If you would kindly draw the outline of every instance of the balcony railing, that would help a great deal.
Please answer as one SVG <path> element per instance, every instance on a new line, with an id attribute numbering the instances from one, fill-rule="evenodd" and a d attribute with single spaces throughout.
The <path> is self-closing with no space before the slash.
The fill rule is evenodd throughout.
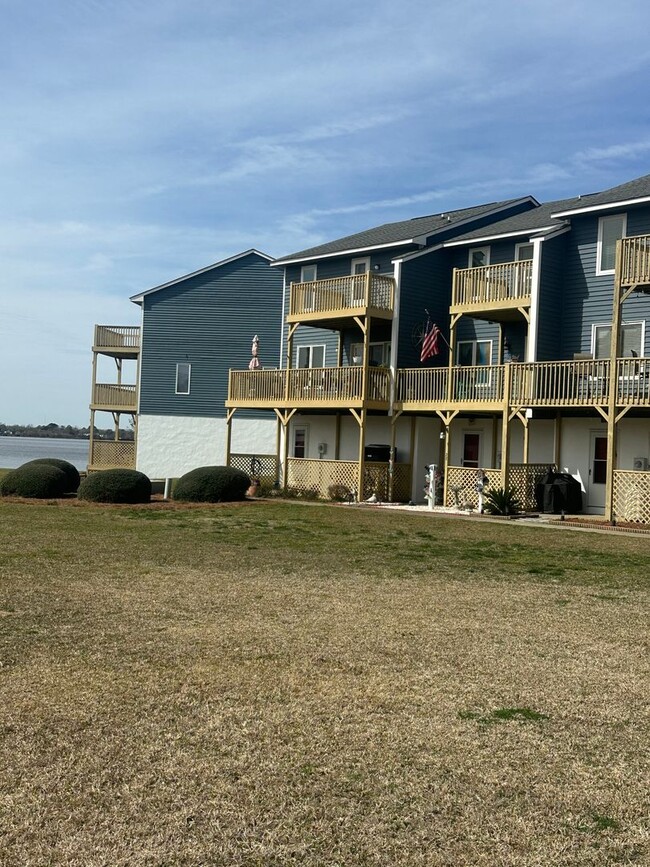
<path id="1" fill-rule="evenodd" d="M 109 409 L 115 409 L 135 412 L 137 408 L 137 386 L 133 384 L 110 384 L 96 383 L 93 392 L 93 406 L 96 408 L 101 407 Z"/>
<path id="2" fill-rule="evenodd" d="M 504 365 L 491 366 L 462 366 L 451 368 L 451 387 L 449 388 L 449 368 L 409 369 L 401 369 L 396 372 L 396 401 L 402 405 L 409 404 L 415 407 L 436 404 L 440 406 L 459 404 L 466 405 L 492 405 L 502 403 L 504 398 Z"/>
<path id="3" fill-rule="evenodd" d="M 94 342 L 94 351 L 108 350 L 117 351 L 125 351 L 131 354 L 136 354 L 140 348 L 140 328 L 137 326 L 113 326 L 95 325 Z"/>
<path id="4" fill-rule="evenodd" d="M 395 375 L 395 401 L 403 410 L 456 408 L 495 410 L 505 403 L 517 407 L 582 407 L 605 406 L 609 401 L 610 379 L 610 359 L 525 363 L 485 366 L 467 366 L 430 368 L 398 369 Z M 283 406 L 340 407 L 360 405 L 364 402 L 363 367 L 313 368 L 284 370 L 230 371 L 228 406 L 279 407 Z M 650 358 L 626 358 L 617 360 L 617 383 L 616 406 L 650 406 Z M 365 398 L 367 404 L 388 405 L 390 398 L 390 370 L 370 367 L 367 371 Z M 510 376 L 509 394 L 505 394 L 506 368 Z"/>
<path id="5" fill-rule="evenodd" d="M 230 371 L 228 405 L 233 406 L 345 406 L 363 403 L 363 367 L 341 367 L 246 371 Z M 387 405 L 390 399 L 390 370 L 370 367 L 367 372 L 366 401 Z"/>
<path id="6" fill-rule="evenodd" d="M 650 285 L 650 234 L 622 239 L 621 244 L 621 283 L 626 286 L 637 285 Z"/>
<path id="7" fill-rule="evenodd" d="M 367 272 L 362 274 L 291 284 L 289 316 L 295 318 L 306 316 L 313 319 L 320 315 L 326 318 L 347 315 L 367 309 L 389 313 L 393 311 L 394 297 L 394 278 L 387 276 Z"/>
<path id="8" fill-rule="evenodd" d="M 452 297 L 452 309 L 458 307 L 525 306 L 530 303 L 532 279 L 532 260 L 463 269 L 456 269 L 454 273 Z"/>

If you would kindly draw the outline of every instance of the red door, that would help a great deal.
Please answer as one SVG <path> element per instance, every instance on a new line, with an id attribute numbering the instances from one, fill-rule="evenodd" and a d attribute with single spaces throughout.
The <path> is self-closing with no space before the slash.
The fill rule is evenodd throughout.
<path id="1" fill-rule="evenodd" d="M 464 433 L 462 466 L 466 467 L 479 468 L 480 438 L 480 434 L 476 433 Z"/>

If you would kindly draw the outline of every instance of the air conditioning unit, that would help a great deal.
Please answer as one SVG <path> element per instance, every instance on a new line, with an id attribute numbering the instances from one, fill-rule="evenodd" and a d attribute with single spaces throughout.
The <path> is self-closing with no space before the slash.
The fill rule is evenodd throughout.
<path id="1" fill-rule="evenodd" d="M 636 471 L 644 471 L 648 469 L 648 458 L 644 457 L 635 457 L 633 460 L 633 469 Z"/>

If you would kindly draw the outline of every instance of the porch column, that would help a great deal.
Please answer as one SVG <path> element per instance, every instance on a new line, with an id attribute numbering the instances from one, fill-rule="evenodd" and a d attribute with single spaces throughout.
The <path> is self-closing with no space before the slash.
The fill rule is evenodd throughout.
<path id="1" fill-rule="evenodd" d="M 234 408 L 227 411 L 226 422 L 225 460 L 225 465 L 230 467 L 231 457 L 231 446 L 232 424 L 232 419 L 237 409 Z"/>
<path id="2" fill-rule="evenodd" d="M 554 462 L 556 469 L 560 469 L 561 456 L 562 434 L 562 417 L 561 412 L 559 409 L 556 413 L 554 428 Z"/>
<path id="3" fill-rule="evenodd" d="M 508 363 L 504 365 L 504 399 L 501 444 L 501 485 L 505 490 L 508 484 L 509 462 L 509 414 L 511 395 L 510 396 L 511 384 L 511 371 L 512 365 Z"/>
<path id="4" fill-rule="evenodd" d="M 351 410 L 359 425 L 358 465 L 357 484 L 357 501 L 362 502 L 364 498 L 365 451 L 365 427 L 367 411 L 363 409 L 357 414 L 356 410 Z"/>
<path id="5" fill-rule="evenodd" d="M 613 477 L 616 461 L 616 445 L 617 425 L 616 408 L 617 404 L 618 378 L 617 360 L 619 355 L 620 341 L 621 310 L 622 306 L 621 289 L 622 243 L 620 239 L 616 244 L 616 254 L 611 333 L 609 391 L 607 425 L 608 426 L 607 445 L 605 506 L 605 519 L 611 522 L 613 517 Z"/>

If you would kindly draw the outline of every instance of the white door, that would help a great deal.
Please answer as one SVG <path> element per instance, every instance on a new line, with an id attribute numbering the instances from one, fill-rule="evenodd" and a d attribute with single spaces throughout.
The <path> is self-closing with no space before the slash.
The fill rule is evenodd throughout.
<path id="1" fill-rule="evenodd" d="M 592 431 L 590 435 L 590 444 L 587 495 L 587 506 L 590 511 L 604 511 L 605 503 L 605 494 L 607 471 L 607 435 L 599 432 Z"/>

